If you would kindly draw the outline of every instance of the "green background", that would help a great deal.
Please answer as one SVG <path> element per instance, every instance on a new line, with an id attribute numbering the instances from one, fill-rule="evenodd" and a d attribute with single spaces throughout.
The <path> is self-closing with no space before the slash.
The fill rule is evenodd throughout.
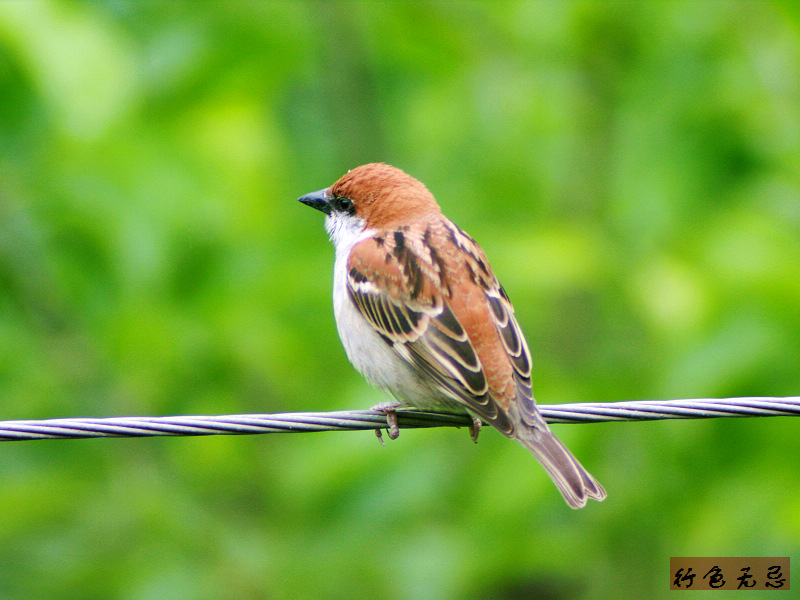
<path id="1" fill-rule="evenodd" d="M 294 199 L 330 184 L 350 168 L 372 160 L 390 162 L 425 182 L 451 218 L 480 242 L 513 301 L 535 358 L 534 384 L 540 403 L 799 394 L 800 390 L 800 13 L 793 2 L 227 2 L 0 2 L 0 419 L 364 409 L 384 399 L 351 369 L 337 339 L 330 302 L 332 254 L 319 215 Z M 669 556 L 788 556 L 800 560 L 800 420 L 785 418 L 555 426 L 557 433 L 608 490 L 608 500 L 577 512 L 568 509 L 542 470 L 525 450 L 488 429 L 474 446 L 463 429 L 408 431 L 382 448 L 371 432 L 171 439 L 48 441 L 3 444 L 0 448 L 0 595 L 3 599 L 342 598 L 435 599 L 669 598 Z"/>

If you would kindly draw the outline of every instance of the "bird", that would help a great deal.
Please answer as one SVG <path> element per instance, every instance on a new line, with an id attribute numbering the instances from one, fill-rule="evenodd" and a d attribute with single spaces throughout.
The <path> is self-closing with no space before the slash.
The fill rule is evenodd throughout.
<path id="1" fill-rule="evenodd" d="M 602 502 L 607 492 L 552 432 L 536 406 L 531 382 L 532 362 L 529 347 L 516 319 L 512 305 L 479 244 L 443 214 L 433 195 L 424 184 L 398 168 L 382 163 L 369 163 L 350 170 L 329 187 L 299 197 L 299 202 L 325 213 L 325 227 L 334 246 L 333 307 L 338 333 L 348 359 L 369 383 L 387 392 L 394 400 L 376 406 L 386 414 L 390 439 L 398 436 L 395 409 L 402 407 L 470 415 L 475 425 L 470 428 L 474 441 L 483 421 L 533 452 L 571 508 L 583 508 L 589 498 Z"/>

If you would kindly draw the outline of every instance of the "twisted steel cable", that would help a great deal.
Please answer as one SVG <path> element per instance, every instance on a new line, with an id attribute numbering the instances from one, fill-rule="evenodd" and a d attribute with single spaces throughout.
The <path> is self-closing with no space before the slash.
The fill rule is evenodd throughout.
<path id="1" fill-rule="evenodd" d="M 198 416 L 76 418 L 0 421 L 0 441 L 16 441 L 46 439 L 68 439 L 110 437 L 191 436 L 227 434 L 252 434 L 380 429 L 387 426 L 385 413 L 374 410 L 350 411 Z M 541 413 L 549 423 L 592 423 L 614 421 L 635 421 L 735 417 L 800 416 L 800 397 L 743 397 L 739 398 L 654 401 L 633 401 L 606 403 L 578 403 L 555 405 L 538 405 Z M 399 409 L 397 413 L 399 427 L 404 428 L 425 428 L 445 426 L 470 426 L 469 416 L 418 411 L 413 409 Z"/>

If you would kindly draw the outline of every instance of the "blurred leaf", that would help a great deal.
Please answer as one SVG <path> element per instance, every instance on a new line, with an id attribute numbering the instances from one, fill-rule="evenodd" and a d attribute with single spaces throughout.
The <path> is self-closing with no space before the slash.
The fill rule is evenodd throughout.
<path id="1" fill-rule="evenodd" d="M 800 378 L 800 20 L 792 3 L 466 2 L 359 2 L 105 3 L 33 0 L 0 3 L 0 383 L 4 418 L 293 411 L 368 407 L 384 399 L 350 368 L 335 333 L 330 297 L 332 254 L 319 217 L 294 201 L 365 161 L 388 160 L 425 182 L 448 214 L 482 244 L 511 297 L 534 355 L 536 396 L 543 402 L 749 395 L 797 395 Z M 474 446 L 463 431 L 407 431 L 383 449 L 370 433 L 154 440 L 109 440 L 8 444 L 0 456 L 0 595 L 4 598 L 129 598 L 616 598 L 668 597 L 664 564 L 674 555 L 793 555 L 799 551 L 797 427 L 791 418 L 557 427 L 558 433 L 610 492 L 607 502 L 570 512 L 527 452 L 488 430 Z"/>

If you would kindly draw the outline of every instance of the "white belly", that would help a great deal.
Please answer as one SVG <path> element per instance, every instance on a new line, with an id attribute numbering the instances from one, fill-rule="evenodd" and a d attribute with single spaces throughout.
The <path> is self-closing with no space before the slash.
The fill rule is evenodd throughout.
<path id="1" fill-rule="evenodd" d="M 339 335 L 350 362 L 370 383 L 388 392 L 400 403 L 422 409 L 455 412 L 466 412 L 462 406 L 420 378 L 409 363 L 401 354 L 408 351 L 401 345 L 397 350 L 386 342 L 353 304 L 349 297 L 347 287 L 347 262 L 350 250 L 354 245 L 369 235 L 369 231 L 359 230 L 350 223 L 329 219 L 325 223 L 336 247 L 333 288 L 333 306 Z"/>

